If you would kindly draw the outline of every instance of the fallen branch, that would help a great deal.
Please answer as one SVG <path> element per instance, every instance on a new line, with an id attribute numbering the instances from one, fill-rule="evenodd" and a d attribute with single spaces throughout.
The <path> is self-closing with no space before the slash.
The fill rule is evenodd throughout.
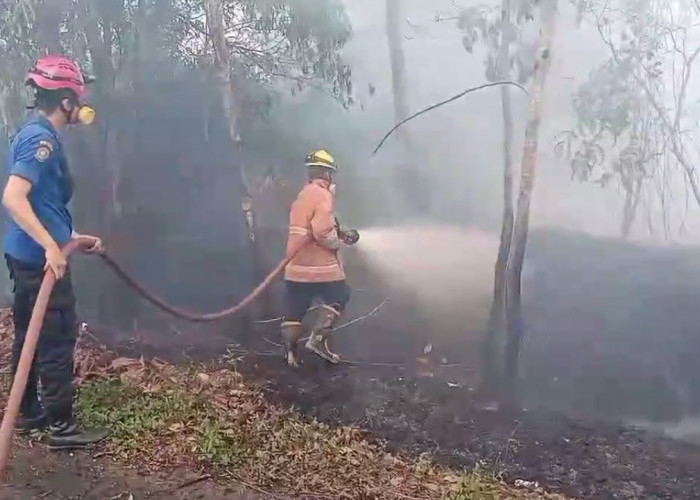
<path id="1" fill-rule="evenodd" d="M 193 485 L 206 480 L 212 479 L 212 475 L 210 474 L 204 474 L 204 475 L 188 480 L 180 484 L 176 489 L 182 489 Z"/>
<path id="2" fill-rule="evenodd" d="M 253 323 L 257 324 L 268 324 L 277 322 L 281 322 L 284 318 L 283 316 L 279 316 L 281 317 L 267 319 L 263 320 L 258 320 Z M 317 309 L 320 307 L 318 306 L 314 306 L 307 309 L 307 313 Z"/>
<path id="3" fill-rule="evenodd" d="M 371 311 L 367 314 L 363 316 L 359 317 L 341 325 L 340 325 L 331 331 L 336 332 L 351 325 L 363 320 L 367 319 L 375 314 L 389 301 L 390 297 L 387 297 L 378 305 Z"/>
<path id="4" fill-rule="evenodd" d="M 374 315 L 389 301 L 390 297 L 387 297 L 373 309 L 368 313 L 364 315 L 342 324 L 333 329 L 332 332 L 336 332 L 358 322 L 365 320 Z M 264 340 L 269 343 L 278 347 L 283 347 L 282 345 L 271 340 L 265 337 Z M 300 341 L 306 340 L 311 336 L 307 336 L 300 339 Z"/>
<path id="5" fill-rule="evenodd" d="M 256 324 L 269 324 L 277 322 L 280 322 L 285 318 L 282 316 L 279 317 L 253 321 Z M 368 290 L 362 289 L 353 289 L 353 293 L 363 293 Z M 319 306 L 315 306 L 308 308 L 307 313 L 319 308 Z"/>
<path id="6" fill-rule="evenodd" d="M 263 337 L 264 341 L 268 342 L 268 343 L 277 347 L 284 347 L 283 345 L 275 342 L 271 340 L 266 337 Z"/>

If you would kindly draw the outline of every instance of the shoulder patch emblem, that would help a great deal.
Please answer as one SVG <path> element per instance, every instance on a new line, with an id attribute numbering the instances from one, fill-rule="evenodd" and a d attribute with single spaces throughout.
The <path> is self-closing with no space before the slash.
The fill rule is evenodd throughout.
<path id="1" fill-rule="evenodd" d="M 48 158 L 50 155 L 51 151 L 49 147 L 42 145 L 36 150 L 35 157 L 37 161 L 41 162 L 45 162 Z"/>

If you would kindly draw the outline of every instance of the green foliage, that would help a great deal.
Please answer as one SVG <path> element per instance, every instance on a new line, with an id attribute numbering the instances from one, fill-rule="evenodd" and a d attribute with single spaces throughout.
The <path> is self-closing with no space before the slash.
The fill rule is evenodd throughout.
<path id="1" fill-rule="evenodd" d="M 17 0 L 3 2 L 0 12 L 0 133 L 9 134 L 22 112 L 22 100 L 24 85 L 23 79 L 25 70 L 31 63 L 33 56 L 38 52 L 32 36 L 32 27 L 35 23 L 35 12 L 40 0 Z"/>
<path id="2" fill-rule="evenodd" d="M 692 104 L 687 99 L 687 90 L 700 49 L 697 43 L 700 6 L 697 2 L 684 0 L 671 5 L 660 0 L 618 0 L 610 3 L 593 0 L 572 0 L 581 16 L 594 24 L 609 52 L 609 58 L 598 66 L 573 97 L 578 122 L 574 128 L 561 134 L 555 151 L 570 164 L 573 176 L 583 181 L 591 180 L 605 186 L 614 181 L 621 187 L 625 197 L 625 219 L 632 218 L 645 185 L 654 181 L 662 187 L 648 190 L 650 197 L 659 197 L 662 207 L 666 206 L 664 199 L 670 171 L 677 168 L 700 204 L 700 195 L 694 187 L 693 159 L 688 155 L 692 148 L 684 146 L 689 137 L 682 131 L 687 126 Z"/>
<path id="3" fill-rule="evenodd" d="M 224 23 L 227 28 L 227 42 L 230 48 L 234 75 L 241 79 L 248 79 L 269 85 L 280 81 L 293 84 L 289 88 L 294 95 L 305 87 L 320 81 L 328 83 L 334 96 L 346 103 L 351 102 L 350 95 L 352 90 L 350 69 L 342 62 L 340 51 L 349 38 L 351 30 L 349 21 L 340 0 L 325 0 L 321 2 L 313 0 L 227 0 L 224 5 L 225 16 Z M 177 3 L 177 26 L 179 55 L 186 63 L 195 65 L 212 57 L 208 45 L 201 0 L 186 0 Z"/>
<path id="4" fill-rule="evenodd" d="M 477 471 L 463 476 L 458 485 L 457 491 L 450 496 L 448 500 L 500 500 L 504 498 L 502 488 L 500 488 L 498 479 L 492 476 L 486 476 Z"/>
<path id="5" fill-rule="evenodd" d="M 628 65 L 618 66 L 608 61 L 591 74 L 589 80 L 582 85 L 574 95 L 574 106 L 581 129 L 592 132 L 604 127 L 615 139 L 621 136 L 633 123 L 633 118 L 643 107 L 643 103 L 637 94 L 629 91 L 636 87 L 634 80 L 630 74 Z"/>
<path id="6" fill-rule="evenodd" d="M 475 45 L 480 42 L 486 47 L 485 66 L 485 76 L 490 81 L 511 78 L 511 73 L 515 70 L 517 74 L 517 80 L 521 83 L 526 83 L 532 75 L 535 58 L 535 46 L 526 42 L 522 35 L 522 28 L 524 24 L 534 20 L 536 0 L 528 0 L 520 1 L 514 0 L 510 4 L 509 22 L 503 20 L 501 7 L 479 6 L 473 6 L 463 9 L 458 16 L 458 27 L 463 33 L 462 41 L 467 52 L 473 53 Z M 509 69 L 506 74 L 499 67 L 499 56 L 503 41 L 507 44 L 507 65 Z"/>
<path id="7" fill-rule="evenodd" d="M 51 49 L 45 41 L 57 39 L 61 51 L 85 63 L 85 67 L 98 75 L 97 89 L 103 91 L 102 98 L 115 98 L 114 92 L 132 88 L 138 75 L 134 74 L 136 62 L 149 65 L 149 78 L 174 75 L 178 67 L 196 67 L 204 78 L 209 78 L 208 65 L 213 58 L 204 20 L 203 0 L 5 0 L 0 15 L 0 119 L 6 128 L 23 114 L 23 74 L 37 56 Z M 352 104 L 351 71 L 341 60 L 340 52 L 352 32 L 341 0 L 225 0 L 225 23 L 232 64 L 231 72 L 242 89 L 247 81 L 265 85 L 270 93 L 284 83 L 294 95 L 308 86 L 323 86 L 345 105 Z M 50 19 L 47 6 L 57 15 Z M 152 70 L 166 68 L 165 72 Z"/>
<path id="8" fill-rule="evenodd" d="M 554 150 L 560 157 L 569 161 L 573 177 L 583 181 L 592 180 L 604 186 L 614 178 L 627 185 L 632 179 L 643 179 L 650 175 L 655 167 L 663 146 L 658 139 L 659 126 L 631 72 L 632 66 L 628 64 L 619 65 L 609 60 L 594 70 L 587 81 L 579 87 L 573 98 L 577 121 L 576 128 L 561 133 Z"/>
<path id="9" fill-rule="evenodd" d="M 79 60 L 85 69 L 97 77 L 88 97 L 99 113 L 95 125 L 78 133 L 68 132 L 71 166 L 80 182 L 74 205 L 77 223 L 108 238 L 117 233 L 121 239 L 141 238 L 145 219 L 156 217 L 167 211 L 172 217 L 183 203 L 174 203 L 167 195 L 180 200 L 215 191 L 210 182 L 195 193 L 195 183 L 203 183 L 214 172 L 231 188 L 230 207 L 237 207 L 237 165 L 242 162 L 240 155 L 233 156 L 212 67 L 213 51 L 205 26 L 204 0 L 2 0 L 0 10 L 0 129 L 4 141 L 25 115 L 24 79 L 28 68 L 39 55 L 55 49 Z M 352 31 L 341 0 L 224 0 L 226 35 L 230 56 L 232 81 L 240 113 L 240 133 L 245 142 L 279 101 L 312 86 L 335 98 L 333 103 L 352 104 L 351 73 L 341 58 L 341 51 Z M 287 122 L 266 130 L 265 142 L 256 150 L 247 146 L 243 154 L 249 164 L 282 135 Z M 171 183 L 168 189 L 153 190 L 152 186 L 163 182 L 164 175 Z M 171 174 L 175 169 L 180 176 L 196 179 L 189 186 Z M 277 163 L 287 152 L 276 150 L 269 161 Z M 200 162 L 209 168 L 203 177 Z M 177 226 L 160 222 L 158 228 Z M 161 124 L 168 123 L 167 133 Z M 233 209 L 231 219 L 239 212 Z"/>

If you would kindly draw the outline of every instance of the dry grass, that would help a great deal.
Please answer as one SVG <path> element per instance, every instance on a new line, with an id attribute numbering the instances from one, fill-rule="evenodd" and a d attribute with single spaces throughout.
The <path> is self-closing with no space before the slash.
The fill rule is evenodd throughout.
<path id="1" fill-rule="evenodd" d="M 76 367 L 81 384 L 78 403 L 80 417 L 87 425 L 107 426 L 113 431 L 107 451 L 116 460 L 151 471 L 183 465 L 205 469 L 223 480 L 232 480 L 258 491 L 328 499 L 452 499 L 456 500 L 479 499 L 564 499 L 541 491 L 510 488 L 492 477 L 441 468 L 424 458 L 417 460 L 391 455 L 382 448 L 367 441 L 362 430 L 348 427 L 332 428 L 314 421 L 305 420 L 290 410 L 270 404 L 258 388 L 248 385 L 233 368 L 214 368 L 197 365 L 172 365 L 156 360 L 120 358 L 103 348 L 83 346 L 77 352 Z M 0 354 L 7 361 L 11 339 L 10 318 L 6 313 L 0 320 Z"/>

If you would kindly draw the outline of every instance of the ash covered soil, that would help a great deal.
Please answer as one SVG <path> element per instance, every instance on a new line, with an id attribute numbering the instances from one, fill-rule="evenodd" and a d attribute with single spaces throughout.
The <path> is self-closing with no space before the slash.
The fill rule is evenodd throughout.
<path id="1" fill-rule="evenodd" d="M 332 371 L 313 362 L 295 375 L 280 369 L 277 360 L 251 358 L 244 363 L 244 370 L 251 376 L 268 381 L 268 397 L 296 406 L 303 413 L 329 423 L 355 424 L 371 431 L 376 438 L 387 441 L 390 448 L 414 454 L 429 452 L 442 464 L 470 469 L 477 465 L 503 474 L 508 483 L 520 480 L 537 481 L 547 489 L 579 498 L 598 499 L 683 499 L 700 498 L 700 447 L 601 421 L 591 422 L 575 421 L 563 415 L 525 412 L 507 416 L 480 408 L 463 387 L 449 387 L 443 374 L 435 373 L 432 378 L 415 378 L 415 374 L 346 366 Z"/>
<path id="2" fill-rule="evenodd" d="M 271 342 L 276 340 L 272 328 L 236 337 L 237 347 L 230 353 L 247 379 L 262 384 L 269 399 L 293 407 L 303 414 L 329 424 L 355 425 L 369 430 L 372 438 L 383 442 L 392 450 L 417 456 L 424 452 L 433 455 L 438 463 L 467 470 L 477 467 L 500 474 L 510 483 L 520 480 L 537 482 L 547 490 L 582 499 L 700 499 L 700 447 L 652 433 L 601 420 L 572 419 L 560 413 L 529 411 L 507 415 L 484 408 L 473 398 L 474 370 L 466 365 L 441 366 L 441 361 L 423 356 L 411 363 L 374 363 L 370 357 L 364 362 L 333 367 L 307 356 L 300 370 L 292 371 L 282 364 L 281 354 Z M 149 340 L 136 346 L 124 336 L 121 340 L 112 333 L 99 335 L 121 343 L 121 349 L 131 350 L 133 354 L 166 354 L 171 358 L 210 359 L 232 344 L 230 334 L 207 330 L 180 331 L 177 336 L 152 332 L 144 336 Z M 382 335 L 375 328 L 373 335 Z"/>

